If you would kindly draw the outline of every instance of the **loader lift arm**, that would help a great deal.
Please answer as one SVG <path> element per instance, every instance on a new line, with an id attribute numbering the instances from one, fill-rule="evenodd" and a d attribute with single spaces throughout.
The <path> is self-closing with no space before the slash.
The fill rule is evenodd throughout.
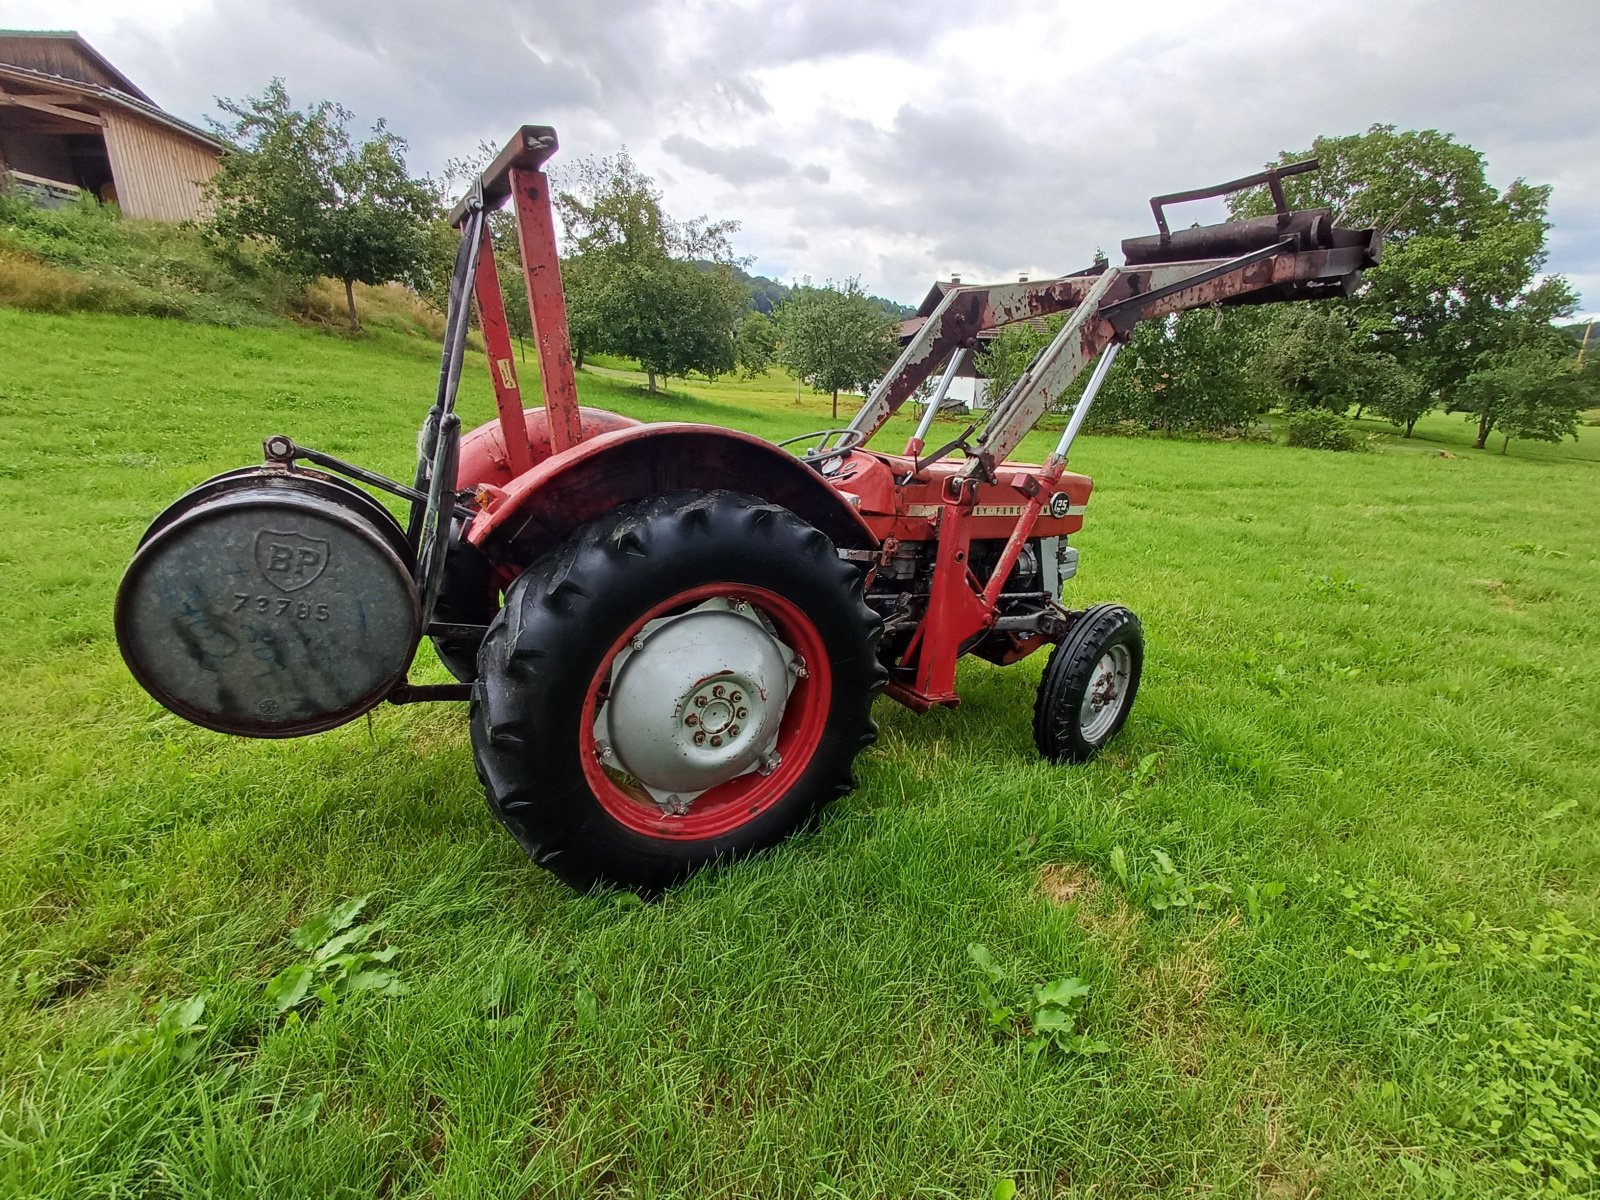
<path id="1" fill-rule="evenodd" d="M 954 351 L 976 349 L 978 332 L 1030 318 L 1076 309 L 1075 314 L 989 413 L 962 475 L 972 481 L 988 480 L 1089 361 L 1113 344 L 1124 343 L 1138 322 L 1197 307 L 1307 299 L 1348 293 L 1379 256 L 1379 231 L 1336 229 L 1329 209 L 1289 211 L 1284 204 L 1281 178 L 1316 169 L 1316 160 L 1309 160 L 1218 185 L 1152 198 L 1159 233 L 1122 242 L 1126 263 L 1118 268 L 1099 263 L 1083 272 L 1041 282 L 953 288 L 914 336 L 849 425 L 866 442 Z M 1277 211 L 1271 216 L 1170 232 L 1163 209 L 1169 204 L 1226 195 L 1261 185 L 1268 186 Z"/>

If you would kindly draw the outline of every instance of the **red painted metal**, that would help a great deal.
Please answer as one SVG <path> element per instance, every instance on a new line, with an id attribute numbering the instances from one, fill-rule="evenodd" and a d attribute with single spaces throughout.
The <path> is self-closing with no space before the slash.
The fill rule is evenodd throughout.
<path id="1" fill-rule="evenodd" d="M 519 242 L 540 366 L 545 405 L 549 412 L 552 444 L 558 453 L 576 445 L 582 438 L 574 370 L 547 177 L 541 170 L 513 166 L 509 172 L 510 189 L 515 209 Z"/>
<path id="2" fill-rule="evenodd" d="M 648 836 L 673 840 L 702 840 L 724 835 L 756 819 L 791 790 L 809 766 L 822 739 L 832 698 L 831 667 L 824 642 L 809 616 L 787 599 L 767 589 L 726 581 L 687 589 L 648 609 L 606 650 L 586 693 L 579 723 L 581 759 L 586 782 L 606 812 L 625 827 Z M 776 747 L 782 761 L 770 775 L 746 774 L 702 793 L 682 816 L 666 816 L 647 793 L 630 787 L 602 765 L 593 729 L 598 711 L 600 691 L 620 650 L 651 620 L 712 598 L 740 598 L 754 605 L 772 622 L 782 640 L 802 658 L 807 675 L 797 679 L 787 702 Z"/>
<path id="3" fill-rule="evenodd" d="M 525 420 L 502 291 L 495 262 L 492 235 L 485 221 L 474 283 L 474 292 L 500 424 L 502 448 L 512 474 L 521 474 L 533 465 L 534 455 Z"/>
<path id="4" fill-rule="evenodd" d="M 502 416 L 485 424 L 463 436 L 459 454 L 456 487 L 458 491 L 470 491 L 482 483 L 503 489 L 525 471 L 514 470 L 504 441 L 502 423 L 506 416 Z M 523 424 L 532 462 L 537 465 L 552 454 L 548 411 L 542 407 L 522 410 Z M 584 439 L 621 429 L 638 427 L 642 422 L 616 413 L 590 407 L 580 407 L 581 432 Z"/>
<path id="5" fill-rule="evenodd" d="M 821 530 L 841 549 L 876 548 L 880 540 L 850 502 L 798 459 L 756 436 L 717 427 L 680 423 L 662 423 L 623 428 L 589 436 L 572 448 L 554 453 L 493 495 L 468 529 L 467 538 L 497 562 L 515 568 L 525 567 L 580 526 L 623 504 L 673 491 L 727 488 L 780 504 Z"/>

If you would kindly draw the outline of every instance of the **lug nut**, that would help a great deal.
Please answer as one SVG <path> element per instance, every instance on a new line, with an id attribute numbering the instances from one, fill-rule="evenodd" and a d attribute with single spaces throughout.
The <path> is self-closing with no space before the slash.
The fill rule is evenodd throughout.
<path id="1" fill-rule="evenodd" d="M 740 725 L 734 724 L 729 727 L 727 732 L 731 736 L 737 736 L 740 732 Z"/>
<path id="2" fill-rule="evenodd" d="M 730 701 L 736 704 L 743 700 L 742 692 L 738 690 L 734 690 L 729 697 Z"/>
<path id="3" fill-rule="evenodd" d="M 748 710 L 743 707 L 739 707 L 735 713 L 736 718 L 740 720 L 746 719 L 748 715 Z"/>
<path id="4" fill-rule="evenodd" d="M 686 726 L 694 727 L 698 722 L 698 717 L 693 711 L 685 715 L 683 722 Z"/>
<path id="5" fill-rule="evenodd" d="M 718 684 L 713 686 L 712 695 L 717 698 L 723 698 L 726 689 L 720 684 Z"/>
<path id="6" fill-rule="evenodd" d="M 718 735 L 713 735 L 710 740 L 712 747 L 719 747 L 722 745 L 723 741 L 722 737 Z"/>
<path id="7" fill-rule="evenodd" d="M 693 736 L 693 741 L 695 745 L 703 745 L 706 740 L 706 734 L 702 731 L 696 731 Z"/>
<path id="8" fill-rule="evenodd" d="M 694 701 L 696 707 L 701 708 L 705 707 L 708 701 L 704 695 L 697 695 Z"/>

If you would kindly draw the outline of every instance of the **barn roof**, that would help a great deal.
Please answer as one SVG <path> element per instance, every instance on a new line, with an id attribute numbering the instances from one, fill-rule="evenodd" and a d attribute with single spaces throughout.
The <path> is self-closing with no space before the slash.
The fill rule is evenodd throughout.
<path id="1" fill-rule="evenodd" d="M 112 87 L 153 106 L 155 102 L 74 30 L 0 30 L 0 63 L 38 70 L 82 83 Z M 66 49 L 68 53 L 40 54 L 29 43 L 49 43 L 62 43 L 54 49 Z M 23 43 L 7 47 L 6 42 Z M 82 60 L 74 65 L 73 58 Z M 94 78 L 97 73 L 104 78 Z"/>
<path id="2" fill-rule="evenodd" d="M 13 65 L 0 61 L 0 80 L 47 86 L 56 91 L 77 97 L 90 106 L 109 104 L 154 122 L 196 141 L 217 152 L 227 149 L 226 144 L 211 134 L 162 110 L 141 93 L 137 95 L 114 88 L 44 71 Z"/>

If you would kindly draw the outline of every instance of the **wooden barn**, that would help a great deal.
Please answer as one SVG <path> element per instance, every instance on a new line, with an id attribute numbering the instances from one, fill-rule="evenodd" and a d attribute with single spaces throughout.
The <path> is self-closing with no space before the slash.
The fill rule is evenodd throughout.
<path id="1" fill-rule="evenodd" d="M 224 145 L 208 133 L 166 113 L 75 32 L 0 30 L 0 168 L 14 187 L 45 205 L 68 203 L 83 191 L 118 206 L 129 216 L 177 221 L 202 216 L 202 184 L 215 172 Z"/>

